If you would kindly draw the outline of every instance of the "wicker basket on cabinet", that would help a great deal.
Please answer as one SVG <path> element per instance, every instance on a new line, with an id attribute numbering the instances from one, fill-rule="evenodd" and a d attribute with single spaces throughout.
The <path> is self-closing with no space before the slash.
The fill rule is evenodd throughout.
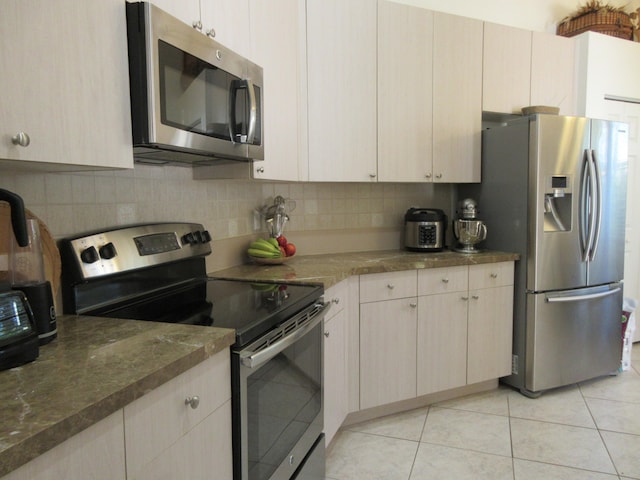
<path id="1" fill-rule="evenodd" d="M 557 34 L 566 37 L 571 37 L 587 31 L 592 31 L 620 38 L 631 40 L 633 39 L 634 29 L 630 16 L 626 13 L 621 11 L 600 11 L 594 12 L 586 13 L 578 17 L 564 20 L 558 24 L 557 30 Z"/>

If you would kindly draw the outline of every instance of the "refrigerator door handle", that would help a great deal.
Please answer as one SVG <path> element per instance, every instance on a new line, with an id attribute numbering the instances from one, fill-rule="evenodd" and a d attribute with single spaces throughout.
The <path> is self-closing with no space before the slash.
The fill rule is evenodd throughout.
<path id="1" fill-rule="evenodd" d="M 601 173 L 598 164 L 595 151 L 591 149 L 591 160 L 593 167 L 594 178 L 592 183 L 595 187 L 595 191 L 591 194 L 594 196 L 594 207 L 595 205 L 594 218 L 595 221 L 593 230 L 594 234 L 593 241 L 590 246 L 589 259 L 592 262 L 595 258 L 599 241 L 602 218 L 602 194 Z"/>
<path id="2" fill-rule="evenodd" d="M 605 297 L 616 294 L 621 291 L 621 287 L 617 287 L 607 291 L 597 293 L 580 295 L 560 295 L 554 296 L 553 294 L 549 294 L 545 295 L 545 300 L 549 303 L 572 302 L 594 299 Z"/>
<path id="3" fill-rule="evenodd" d="M 578 218 L 579 222 L 579 233 L 581 256 L 583 262 L 587 261 L 589 252 L 588 243 L 589 223 L 587 202 L 589 197 L 589 158 L 588 151 L 585 149 L 583 157 L 581 178 L 581 182 Z"/>

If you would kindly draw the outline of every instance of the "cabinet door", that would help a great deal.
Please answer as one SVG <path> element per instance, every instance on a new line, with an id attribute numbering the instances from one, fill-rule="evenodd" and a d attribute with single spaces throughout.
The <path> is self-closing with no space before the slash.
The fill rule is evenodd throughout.
<path id="1" fill-rule="evenodd" d="M 376 32 L 377 28 L 376 3 L 369 0 L 307 0 L 308 128 L 309 140 L 309 181 L 373 181 L 377 175 L 376 156 L 377 152 L 376 77 Z"/>
<path id="2" fill-rule="evenodd" d="M 418 396 L 458 387 L 466 385 L 467 371 L 467 312 L 468 300 L 466 291 L 437 295 L 421 296 L 418 300 L 417 361 L 417 392 Z"/>
<path id="3" fill-rule="evenodd" d="M 575 39 L 539 32 L 533 32 L 531 63 L 531 105 L 544 105 L 560 107 L 560 115 L 577 115 L 576 88 L 576 64 L 575 60 L 576 48 Z"/>
<path id="4" fill-rule="evenodd" d="M 305 68 L 306 46 L 304 12 L 304 3 L 299 0 L 250 0 L 251 48 L 251 59 L 264 68 L 264 90 L 269 93 L 264 97 L 264 128 L 265 162 L 254 162 L 253 168 L 254 178 L 276 180 L 298 181 L 308 179 L 307 161 L 306 122 L 305 90 L 306 76 Z"/>
<path id="5" fill-rule="evenodd" d="M 215 39 L 235 52 L 246 57 L 250 57 L 249 0 L 200 0 L 200 5 L 202 17 L 203 31 Z"/>
<path id="6" fill-rule="evenodd" d="M 151 0 L 151 3 L 173 16 L 181 20 L 185 23 L 191 26 L 202 20 L 200 8 L 200 0 Z M 126 0 L 130 2 L 135 0 Z"/>
<path id="7" fill-rule="evenodd" d="M 482 381 L 493 379 L 511 374 L 512 339 L 513 323 L 513 286 L 507 286 L 469 291 L 467 384 L 471 384 Z"/>
<path id="8" fill-rule="evenodd" d="M 3 477 L 2 480 L 46 480 L 77 479 L 106 480 L 125 480 L 125 458 L 123 418 L 122 410 L 118 410 L 110 416 L 91 426 L 33 460 Z"/>
<path id="9" fill-rule="evenodd" d="M 360 408 L 364 409 L 416 397 L 416 344 L 417 322 L 417 298 L 404 298 L 402 299 L 369 303 L 360 305 Z"/>
<path id="10" fill-rule="evenodd" d="M 433 182 L 479 182 L 481 174 L 480 152 L 482 105 L 482 56 L 483 26 L 481 21 L 437 12 L 434 16 L 433 107 Z"/>
<path id="11" fill-rule="evenodd" d="M 40 168 L 55 170 L 61 165 L 103 167 L 131 168 L 133 164 L 130 115 L 125 9 L 120 0 L 106 0 L 98 2 L 81 2 L 70 0 L 47 2 L 32 0 L 7 0 L 2 2 L 2 13 L 0 17 L 0 62 L 6 72 L 0 76 L 0 159 L 38 163 Z M 11 138 L 20 132 L 26 133 L 30 138 L 29 146 L 14 145 Z"/>
<path id="12" fill-rule="evenodd" d="M 530 105 L 531 63 L 531 49 L 532 35 L 531 31 L 485 22 L 484 27 L 483 78 L 483 104 L 482 108 L 484 111 L 505 113 L 521 113 L 521 108 Z"/>
<path id="13" fill-rule="evenodd" d="M 378 181 L 418 182 L 431 180 L 432 171 L 432 71 L 433 13 L 425 9 L 381 0 L 378 5 Z"/>
<path id="14" fill-rule="evenodd" d="M 324 431 L 327 445 L 330 443 L 347 415 L 347 388 L 346 365 L 346 310 L 341 310 L 325 322 L 324 357 Z"/>
<path id="15" fill-rule="evenodd" d="M 233 460 L 231 446 L 231 400 L 227 400 L 227 402 L 206 418 L 192 430 L 172 445 L 161 455 L 157 457 L 133 478 L 137 480 L 174 480 L 178 478 L 229 478 L 233 478 Z"/>

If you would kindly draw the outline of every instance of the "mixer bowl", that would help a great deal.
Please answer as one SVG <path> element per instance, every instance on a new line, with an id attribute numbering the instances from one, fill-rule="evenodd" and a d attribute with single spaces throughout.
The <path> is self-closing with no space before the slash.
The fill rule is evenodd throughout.
<path id="1" fill-rule="evenodd" d="M 472 220 L 458 219 L 453 221 L 453 233 L 458 242 L 458 244 L 454 250 L 459 252 L 468 253 L 478 253 L 480 250 L 474 246 L 486 239 L 487 231 L 486 225 L 480 220 Z"/>

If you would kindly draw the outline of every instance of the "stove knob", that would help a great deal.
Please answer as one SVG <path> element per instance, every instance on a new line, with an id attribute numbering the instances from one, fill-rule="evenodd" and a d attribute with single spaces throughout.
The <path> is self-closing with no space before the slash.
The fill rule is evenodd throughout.
<path id="1" fill-rule="evenodd" d="M 207 243 L 211 242 L 212 238 L 210 234 L 207 230 L 205 230 L 201 232 L 204 239 L 203 243 Z"/>
<path id="2" fill-rule="evenodd" d="M 80 253 L 80 257 L 83 263 L 94 263 L 99 260 L 99 256 L 98 252 L 95 247 L 92 246 L 85 249 Z"/>
<path id="3" fill-rule="evenodd" d="M 100 257 L 107 260 L 114 258 L 117 254 L 115 247 L 112 242 L 110 242 L 100 247 L 99 252 Z"/>
<path id="4" fill-rule="evenodd" d="M 183 244 L 193 245 L 196 241 L 194 236 L 193 233 L 188 233 L 182 236 L 182 240 Z"/>
<path id="5" fill-rule="evenodd" d="M 203 237 L 201 231 L 196 231 L 192 233 L 195 239 L 195 242 L 193 243 L 204 243 Z"/>

